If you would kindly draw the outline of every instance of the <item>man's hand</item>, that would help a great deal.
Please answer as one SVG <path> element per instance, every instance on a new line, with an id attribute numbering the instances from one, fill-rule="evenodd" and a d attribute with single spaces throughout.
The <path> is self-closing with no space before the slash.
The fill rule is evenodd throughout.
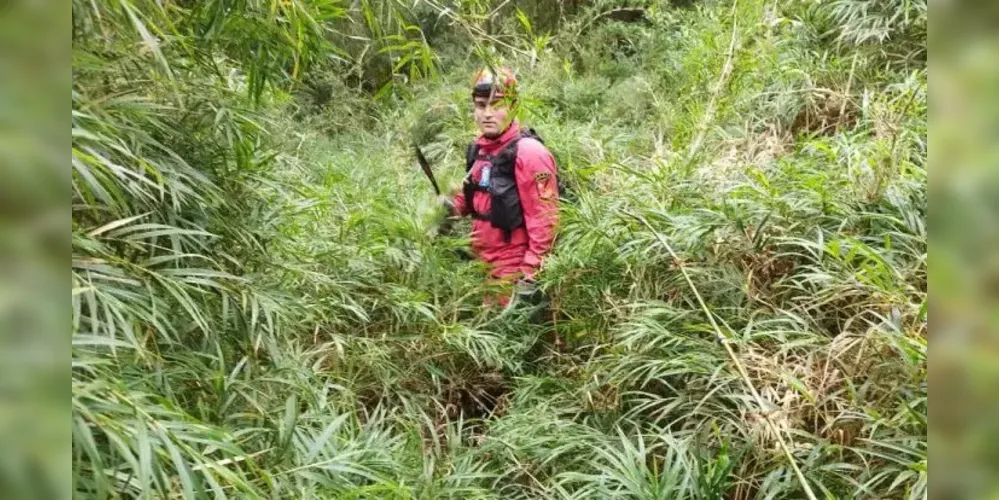
<path id="1" fill-rule="evenodd" d="M 535 280 L 533 278 L 525 276 L 514 283 L 512 293 L 507 303 L 501 316 L 508 314 L 516 310 L 530 310 L 536 308 L 542 304 L 543 298 Z"/>
<path id="2" fill-rule="evenodd" d="M 537 284 L 533 277 L 524 277 L 515 283 L 515 293 L 517 300 L 529 304 L 534 304 L 539 294 Z"/>
<path id="3" fill-rule="evenodd" d="M 440 195 L 437 199 L 438 204 L 441 208 L 443 213 L 441 217 L 438 233 L 442 235 L 449 234 L 453 226 L 455 213 L 456 212 L 455 205 L 452 199 L 446 195 Z"/>
<path id="4" fill-rule="evenodd" d="M 453 201 L 450 196 L 444 195 L 440 195 L 437 199 L 439 206 L 445 210 L 445 214 L 449 217 L 455 215 L 455 205 Z"/>

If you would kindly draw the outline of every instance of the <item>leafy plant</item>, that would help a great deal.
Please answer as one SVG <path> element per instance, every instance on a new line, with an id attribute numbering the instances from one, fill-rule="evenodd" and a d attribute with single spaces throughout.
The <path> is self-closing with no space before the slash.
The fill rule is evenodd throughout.
<path id="1" fill-rule="evenodd" d="M 927 493 L 926 88 L 924 6 L 909 2 L 807 4 L 631 2 L 366 1 L 154 2 L 74 2 L 73 183 L 73 488 L 80 498 L 804 498 L 923 498 Z M 413 139 L 422 144 L 443 186 L 454 189 L 463 174 L 463 145 L 472 138 L 467 76 L 486 63 L 519 69 L 527 124 L 541 131 L 579 191 L 561 206 L 558 241 L 538 278 L 549 305 L 540 324 L 524 313 L 500 315 L 482 299 L 497 292 L 479 263 L 462 261 L 454 252 L 469 243 L 461 230 L 443 236 L 432 194 L 410 156 Z"/>

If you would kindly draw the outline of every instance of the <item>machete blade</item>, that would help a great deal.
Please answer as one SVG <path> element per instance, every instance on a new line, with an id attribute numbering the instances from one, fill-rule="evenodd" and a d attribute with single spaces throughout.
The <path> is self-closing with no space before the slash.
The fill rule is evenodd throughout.
<path id="1" fill-rule="evenodd" d="M 413 147 L 419 164 L 424 173 L 432 184 L 436 194 L 439 196 L 441 193 L 437 182 L 434 176 L 428 161 L 418 146 L 414 143 Z"/>

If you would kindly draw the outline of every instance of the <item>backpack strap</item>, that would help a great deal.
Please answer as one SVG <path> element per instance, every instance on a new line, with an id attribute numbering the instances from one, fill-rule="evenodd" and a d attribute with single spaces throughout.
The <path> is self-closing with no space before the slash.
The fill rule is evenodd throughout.
<path id="1" fill-rule="evenodd" d="M 473 141 L 468 146 L 466 150 L 466 173 L 470 172 L 478 155 L 480 145 Z"/>
<path id="2" fill-rule="evenodd" d="M 495 168 L 494 172 L 498 172 L 502 175 L 508 175 L 515 178 L 515 167 L 518 147 L 519 137 L 510 141 L 508 145 L 493 157 L 489 158 L 493 163 Z"/>
<path id="3" fill-rule="evenodd" d="M 503 217 L 510 217 L 504 212 L 493 212 L 485 214 L 476 212 L 473 201 L 475 192 L 482 189 L 471 178 L 471 171 L 476 160 L 484 159 L 492 163 L 493 175 L 511 178 L 516 186 L 516 164 L 518 153 L 518 146 L 519 140 L 525 137 L 534 138 L 540 142 L 540 138 L 530 128 L 519 136 L 512 139 L 508 145 L 494 156 L 488 155 L 479 157 L 479 144 L 474 142 L 469 145 L 466 151 L 466 176 L 463 189 L 468 214 L 474 219 L 490 221 L 494 227 L 503 228 L 504 238 L 507 242 L 511 241 L 512 232 L 515 227 L 506 227 L 511 223 Z M 515 213 L 520 214 L 520 206 Z M 515 215 L 516 219 L 523 216 Z M 494 197 L 493 204 L 497 203 Z M 490 190 L 491 195 L 495 194 Z"/>
<path id="4" fill-rule="evenodd" d="M 478 187 L 471 179 L 471 171 L 478 156 L 480 147 L 477 143 L 473 141 L 468 146 L 466 150 L 466 175 L 463 187 L 463 192 L 465 200 L 465 207 L 471 217 L 475 219 L 486 219 L 485 215 L 476 212 L 473 201 L 474 194 Z"/>
<path id="5" fill-rule="evenodd" d="M 545 143 L 543 139 L 538 135 L 535 129 L 531 128 L 527 128 L 521 132 L 521 137 L 526 137 L 534 139 L 544 145 Z"/>
<path id="6" fill-rule="evenodd" d="M 525 136 L 522 133 L 521 136 L 513 138 L 508 145 L 493 158 L 491 160 L 494 166 L 494 175 L 502 175 L 511 178 L 516 186 L 516 164 L 518 153 L 518 146 L 519 140 Z M 513 228 L 504 228 L 504 238 L 507 243 L 511 242 L 512 236 Z"/>

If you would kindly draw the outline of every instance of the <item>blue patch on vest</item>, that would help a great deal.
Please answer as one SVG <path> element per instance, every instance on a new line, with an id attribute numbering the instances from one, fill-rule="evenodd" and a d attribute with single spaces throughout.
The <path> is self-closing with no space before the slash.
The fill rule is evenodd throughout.
<path id="1" fill-rule="evenodd" d="M 480 174 L 480 178 L 478 186 L 483 188 L 487 188 L 490 186 L 491 170 L 491 165 L 485 165 L 482 169 Z"/>

